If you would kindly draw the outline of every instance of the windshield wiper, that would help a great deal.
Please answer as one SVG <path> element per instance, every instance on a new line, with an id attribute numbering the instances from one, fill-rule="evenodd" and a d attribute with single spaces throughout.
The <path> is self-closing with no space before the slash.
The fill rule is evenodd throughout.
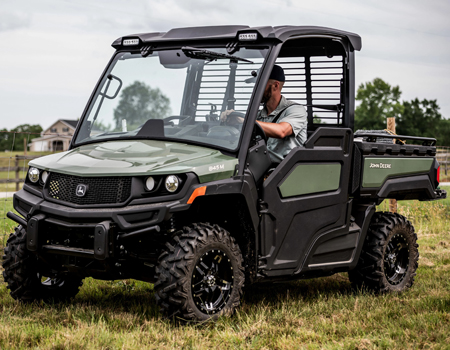
<path id="1" fill-rule="evenodd" d="M 246 59 L 231 55 L 216 52 L 192 47 L 182 47 L 181 49 L 185 54 L 187 56 L 191 58 L 198 58 L 205 59 L 211 61 L 216 60 L 219 58 L 227 58 L 231 60 L 236 62 L 238 61 L 242 61 L 251 63 L 255 63 L 251 61 Z"/>

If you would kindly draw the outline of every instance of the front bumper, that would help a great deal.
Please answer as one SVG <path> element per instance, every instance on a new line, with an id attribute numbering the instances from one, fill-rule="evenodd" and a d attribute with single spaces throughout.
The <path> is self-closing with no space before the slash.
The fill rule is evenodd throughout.
<path id="1" fill-rule="evenodd" d="M 14 207 L 25 219 L 20 217 L 13 213 L 8 213 L 8 217 L 26 227 L 27 233 L 27 249 L 31 251 L 100 260 L 104 260 L 111 256 L 118 247 L 132 237 L 153 233 L 160 231 L 160 224 L 170 219 L 173 213 L 188 209 L 190 205 L 184 204 L 183 200 L 136 205 L 120 208 L 92 208 L 86 209 L 72 208 L 56 203 L 47 201 L 41 197 L 24 190 L 20 190 L 14 196 L 13 201 Z M 58 243 L 49 244 L 44 236 L 49 225 L 68 231 L 78 231 L 83 232 L 92 237 L 91 244 L 87 247 L 72 246 L 68 244 Z"/>
<path id="2" fill-rule="evenodd" d="M 99 223 L 105 221 L 114 222 L 122 231 L 130 231 L 146 227 L 160 223 L 169 217 L 171 213 L 186 210 L 191 205 L 185 204 L 186 200 L 181 200 L 157 203 L 144 204 L 118 208 L 87 208 L 85 209 L 73 208 L 57 203 L 47 201 L 42 198 L 24 190 L 20 190 L 14 195 L 13 202 L 14 208 L 28 221 L 34 216 L 38 214 L 44 214 L 46 217 L 61 221 L 61 225 L 68 224 L 78 225 Z"/>

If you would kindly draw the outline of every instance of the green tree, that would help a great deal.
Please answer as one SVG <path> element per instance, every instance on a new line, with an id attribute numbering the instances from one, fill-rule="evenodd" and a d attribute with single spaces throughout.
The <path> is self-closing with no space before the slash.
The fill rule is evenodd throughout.
<path id="1" fill-rule="evenodd" d="M 122 121 L 124 118 L 127 122 L 128 130 L 131 130 L 146 122 L 149 119 L 160 119 L 170 115 L 170 100 L 157 88 L 152 89 L 151 87 L 142 82 L 136 81 L 122 90 L 118 106 L 114 111 L 114 117 L 116 125 L 116 130 L 120 130 L 122 127 Z"/>
<path id="2" fill-rule="evenodd" d="M 392 86 L 385 82 L 379 78 L 377 78 L 372 81 L 365 84 L 361 84 L 358 89 L 356 99 L 361 102 L 355 110 L 355 130 L 364 129 L 381 130 L 385 129 L 387 125 L 386 118 L 391 117 L 396 117 L 396 133 L 400 135 L 405 135 L 437 138 L 437 145 L 450 145 L 450 121 L 443 118 L 439 111 L 440 108 L 436 100 L 420 100 L 417 98 L 410 101 L 406 101 L 400 102 L 401 92 L 399 86 Z"/>
<path id="3" fill-rule="evenodd" d="M 12 136 L 8 131 L 6 128 L 4 128 L 0 130 L 0 152 L 6 151 L 11 149 L 11 145 L 12 141 L 10 140 L 10 136 Z"/>
<path id="4" fill-rule="evenodd" d="M 399 100 L 401 95 L 401 92 L 399 86 L 392 86 L 379 78 L 375 78 L 372 82 L 360 85 L 357 91 L 356 100 L 362 102 L 355 108 L 355 130 L 362 129 L 368 129 L 381 130 L 386 128 L 386 118 L 391 117 L 398 117 L 403 111 L 403 107 Z"/>
<path id="5" fill-rule="evenodd" d="M 27 124 L 23 124 L 9 130 L 15 134 L 10 133 L 7 140 L 8 146 L 7 150 L 14 151 L 24 151 L 24 138 L 27 145 L 30 143 L 32 139 L 39 137 L 43 129 L 39 124 L 33 125 Z"/>
<path id="6" fill-rule="evenodd" d="M 427 100 L 425 99 L 421 101 L 417 98 L 409 102 L 404 100 L 403 104 L 403 111 L 399 118 L 396 121 L 396 130 L 398 134 L 419 136 L 428 137 L 436 137 L 436 134 L 439 133 L 439 128 L 441 125 L 442 116 L 439 112 L 439 107 L 436 100 Z"/>
<path id="7" fill-rule="evenodd" d="M 442 118 L 444 119 L 441 119 L 438 125 L 436 136 L 435 136 L 437 140 L 437 145 L 444 146 L 450 146 L 450 120 L 446 119 Z"/>

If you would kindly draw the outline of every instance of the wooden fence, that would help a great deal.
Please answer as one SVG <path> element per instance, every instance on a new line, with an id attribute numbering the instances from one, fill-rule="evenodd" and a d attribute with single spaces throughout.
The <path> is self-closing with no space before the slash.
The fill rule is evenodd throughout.
<path id="1" fill-rule="evenodd" d="M 15 173 L 15 176 L 12 178 L 2 179 L 0 179 L 0 184 L 7 183 L 16 183 L 15 189 L 17 192 L 20 188 L 20 183 L 23 183 L 25 179 L 20 177 L 20 172 L 22 171 L 26 174 L 28 167 L 28 162 L 20 167 L 20 161 L 28 161 L 39 157 L 41 156 L 28 156 L 16 155 L 15 157 L 11 157 L 14 161 L 14 165 L 7 167 L 0 167 L 0 172 L 4 172 Z"/>
<path id="2" fill-rule="evenodd" d="M 448 173 L 448 169 L 450 168 L 450 163 L 449 165 L 450 159 L 450 147 L 446 147 L 440 146 L 441 147 L 437 147 L 437 150 L 436 157 L 441 167 L 441 175 L 443 170 L 445 174 L 447 177 Z"/>

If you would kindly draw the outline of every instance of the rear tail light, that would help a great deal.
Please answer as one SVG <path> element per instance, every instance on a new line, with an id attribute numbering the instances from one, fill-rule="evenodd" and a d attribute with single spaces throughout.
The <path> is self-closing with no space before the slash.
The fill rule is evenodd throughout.
<path id="1" fill-rule="evenodd" d="M 437 170 L 437 181 L 439 185 L 440 182 L 440 165 Z"/>

